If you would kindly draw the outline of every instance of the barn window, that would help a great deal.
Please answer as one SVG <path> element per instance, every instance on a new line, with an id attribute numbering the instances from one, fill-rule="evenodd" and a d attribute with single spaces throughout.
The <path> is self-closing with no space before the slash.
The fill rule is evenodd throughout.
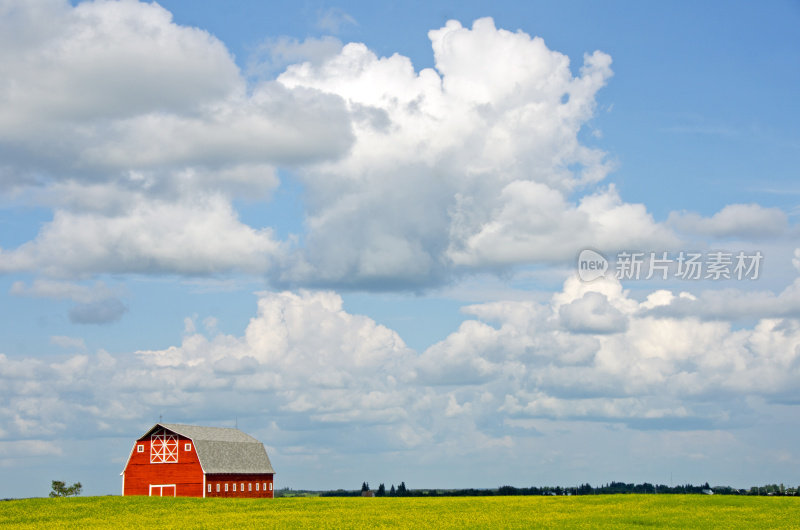
<path id="1" fill-rule="evenodd" d="M 256 491 L 260 491 L 259 490 L 260 483 L 256 483 Z"/>
<path id="2" fill-rule="evenodd" d="M 248 483 L 248 491 L 252 491 L 252 483 Z"/>
<path id="3" fill-rule="evenodd" d="M 208 484 L 208 493 L 211 493 L 212 491 L 212 485 L 210 484 Z"/>
<path id="4" fill-rule="evenodd" d="M 244 483 L 241 483 L 241 487 L 240 491 L 244 492 L 245 490 Z"/>
<path id="5" fill-rule="evenodd" d="M 237 491 L 236 485 L 234 482 L 233 485 L 232 491 L 235 492 Z"/>
<path id="6" fill-rule="evenodd" d="M 225 483 L 224 488 L 225 492 L 229 491 L 228 490 L 228 485 L 229 484 Z M 235 485 L 234 486 L 235 488 Z"/>
<path id="7" fill-rule="evenodd" d="M 191 451 L 192 447 L 191 448 L 191 443 L 186 443 L 185 446 L 185 451 Z"/>
<path id="8" fill-rule="evenodd" d="M 143 444 L 139 444 L 138 446 L 137 444 L 137 452 L 140 453 L 144 452 L 144 446 Z"/>
<path id="9" fill-rule="evenodd" d="M 267 489 L 267 484 L 265 483 L 263 483 L 263 488 L 265 492 Z"/>
<path id="10" fill-rule="evenodd" d="M 176 434 L 165 429 L 162 429 L 151 435 L 151 446 L 150 463 L 178 463 L 178 439 Z"/>
<path id="11" fill-rule="evenodd" d="M 216 485 L 216 492 L 220 492 L 220 485 L 218 482 Z"/>
<path id="12" fill-rule="evenodd" d="M 272 483 L 269 483 L 269 489 L 271 492 L 273 488 L 271 487 L 273 486 Z"/>

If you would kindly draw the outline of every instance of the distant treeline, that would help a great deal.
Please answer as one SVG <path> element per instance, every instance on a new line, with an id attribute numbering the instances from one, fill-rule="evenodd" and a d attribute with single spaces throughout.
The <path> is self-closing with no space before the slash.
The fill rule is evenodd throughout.
<path id="1" fill-rule="evenodd" d="M 369 491 L 378 497 L 384 496 L 393 497 L 484 496 L 523 495 L 589 495 L 612 494 L 702 494 L 743 495 L 798 495 L 798 489 L 775 484 L 762 486 L 755 486 L 748 489 L 739 489 L 727 486 L 719 486 L 711 487 L 708 483 L 698 486 L 690 484 L 671 486 L 646 483 L 639 484 L 619 482 L 613 482 L 598 486 L 592 486 L 588 483 L 573 487 L 516 487 L 508 485 L 493 489 L 407 489 L 404 482 L 396 489 L 393 484 L 388 491 L 383 483 L 373 492 L 365 481 L 360 490 L 346 490 L 342 489 L 319 492 L 319 496 L 334 497 L 358 497 Z"/>

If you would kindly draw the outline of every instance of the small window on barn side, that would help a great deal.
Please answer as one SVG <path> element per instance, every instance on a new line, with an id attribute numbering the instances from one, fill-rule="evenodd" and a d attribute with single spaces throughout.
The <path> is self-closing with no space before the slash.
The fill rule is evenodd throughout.
<path id="1" fill-rule="evenodd" d="M 191 443 L 186 443 L 185 446 L 185 451 L 191 451 L 192 448 Z"/>
<path id="2" fill-rule="evenodd" d="M 248 486 L 248 491 L 252 491 L 252 483 L 249 483 Z"/>
<path id="3" fill-rule="evenodd" d="M 269 483 L 269 489 L 271 492 L 273 488 L 271 487 L 273 486 L 272 483 Z"/>
<path id="4" fill-rule="evenodd" d="M 244 492 L 245 490 L 244 483 L 241 483 L 241 487 L 240 491 Z"/>
<path id="5" fill-rule="evenodd" d="M 216 485 L 216 492 L 220 492 L 220 485 L 218 482 Z"/>
<path id="6" fill-rule="evenodd" d="M 137 444 L 137 452 L 141 453 L 144 452 L 144 446 L 143 444 L 139 444 L 138 446 Z"/>
<path id="7" fill-rule="evenodd" d="M 259 490 L 260 483 L 256 483 L 256 491 L 260 491 Z"/>
<path id="8" fill-rule="evenodd" d="M 208 493 L 211 493 L 212 491 L 212 485 L 210 484 L 208 484 Z"/>
<path id="9" fill-rule="evenodd" d="M 263 483 L 263 488 L 265 492 L 267 489 L 267 484 L 265 483 Z"/>
<path id="10" fill-rule="evenodd" d="M 232 491 L 235 492 L 237 491 L 236 485 L 237 484 L 233 483 Z"/>
<path id="11" fill-rule="evenodd" d="M 229 491 L 228 490 L 228 485 L 229 484 L 225 483 L 224 488 L 225 492 Z"/>

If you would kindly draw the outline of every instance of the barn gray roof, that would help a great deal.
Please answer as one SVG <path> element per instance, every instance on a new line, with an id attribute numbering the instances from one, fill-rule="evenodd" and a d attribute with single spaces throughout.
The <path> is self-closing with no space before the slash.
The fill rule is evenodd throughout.
<path id="1" fill-rule="evenodd" d="M 223 473 L 275 473 L 263 444 L 253 437 L 237 429 L 165 423 L 157 423 L 142 438 L 148 436 L 160 426 L 192 440 L 203 470 L 206 474 Z"/>

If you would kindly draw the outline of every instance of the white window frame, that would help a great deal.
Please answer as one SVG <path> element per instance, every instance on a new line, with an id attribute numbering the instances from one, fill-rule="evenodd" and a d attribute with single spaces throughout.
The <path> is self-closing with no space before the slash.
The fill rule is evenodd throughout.
<path id="1" fill-rule="evenodd" d="M 269 490 L 272 491 L 273 489 L 273 485 L 270 481 L 269 486 Z"/>
<path id="2" fill-rule="evenodd" d="M 260 483 L 256 483 L 256 490 L 258 493 L 259 489 Z"/>
<path id="3" fill-rule="evenodd" d="M 252 483 L 248 483 L 248 491 L 252 491 Z"/>
<path id="4" fill-rule="evenodd" d="M 212 491 L 212 485 L 210 484 L 209 483 L 207 487 L 208 493 L 211 493 Z"/>
<path id="5" fill-rule="evenodd" d="M 192 446 L 191 443 L 185 443 L 184 450 L 186 451 L 190 451 L 192 450 Z"/>
<path id="6" fill-rule="evenodd" d="M 137 444 L 137 453 L 143 453 L 144 451 L 144 444 Z"/>
<path id="7" fill-rule="evenodd" d="M 216 492 L 219 493 L 220 491 L 220 483 L 217 483 L 216 486 Z"/>
<path id="8" fill-rule="evenodd" d="M 232 487 L 232 491 L 235 492 L 237 491 L 237 486 L 235 482 L 234 482 Z"/>
<path id="9" fill-rule="evenodd" d="M 240 491 L 243 492 L 245 491 L 244 483 L 241 483 L 240 486 L 241 486 Z"/>
<path id="10" fill-rule="evenodd" d="M 228 483 L 225 483 L 224 487 L 224 491 L 227 492 L 228 492 Z"/>

